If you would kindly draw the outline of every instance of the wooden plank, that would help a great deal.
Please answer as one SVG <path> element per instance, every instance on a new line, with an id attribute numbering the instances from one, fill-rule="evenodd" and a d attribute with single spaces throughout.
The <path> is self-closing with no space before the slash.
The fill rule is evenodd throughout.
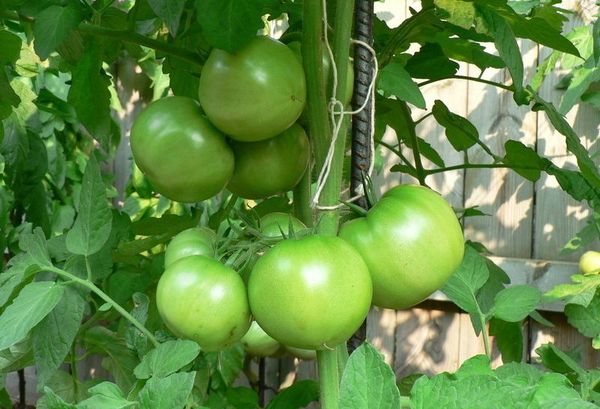
<path id="1" fill-rule="evenodd" d="M 367 338 L 383 355 L 387 364 L 393 365 L 395 344 L 395 333 L 397 324 L 396 319 L 396 312 L 395 310 L 373 307 L 369 313 L 367 320 Z"/>
<path id="2" fill-rule="evenodd" d="M 585 205 L 574 200 L 564 193 L 553 176 L 543 174 L 537 185 L 536 193 L 534 249 L 533 257 L 557 260 L 576 260 L 582 252 L 561 255 L 560 250 L 579 230 L 585 226 L 585 220 L 589 214 L 589 210 Z M 565 137 L 555 130 L 544 113 L 540 112 L 538 116 L 538 135 L 537 152 L 551 159 L 556 166 L 568 168 L 576 168 L 576 161 L 574 156 L 567 151 Z M 593 141 L 597 141 L 600 130 L 598 111 L 588 106 L 582 105 L 572 109 L 566 117 L 570 124 L 574 126 L 576 132 L 581 138 L 583 145 L 590 147 Z M 555 89 L 565 72 L 555 71 L 548 75 L 540 91 L 541 96 L 558 107 L 562 96 L 565 92 Z M 576 10 L 579 0 L 566 0 L 561 3 L 560 7 L 570 10 Z M 576 17 L 572 17 L 570 22 L 565 25 L 565 31 L 569 31 L 575 24 L 580 25 L 584 24 Z M 551 52 L 546 47 L 542 47 L 540 53 L 540 62 Z"/>
<path id="3" fill-rule="evenodd" d="M 465 207 L 478 206 L 493 217 L 476 217 L 465 219 L 465 234 L 468 239 L 481 242 L 496 255 L 527 258 L 531 255 L 533 188 L 532 184 L 512 171 L 505 169 L 468 169 L 465 178 Z M 529 107 L 517 107 L 510 93 L 488 85 L 470 81 L 468 85 L 468 104 L 469 118 L 479 131 L 481 140 L 487 144 L 493 152 L 499 155 L 504 155 L 504 145 L 507 140 L 516 139 L 530 146 L 534 146 L 536 131 L 536 114 L 531 112 Z M 534 74 L 537 57 L 537 49 L 533 43 L 526 41 L 520 41 L 527 76 Z M 504 84 L 510 80 L 506 70 L 487 70 L 482 78 Z M 489 156 L 479 147 L 474 147 L 469 150 L 469 158 L 472 163 L 491 163 Z M 468 74 L 472 77 L 479 77 L 479 69 L 470 65 Z"/>

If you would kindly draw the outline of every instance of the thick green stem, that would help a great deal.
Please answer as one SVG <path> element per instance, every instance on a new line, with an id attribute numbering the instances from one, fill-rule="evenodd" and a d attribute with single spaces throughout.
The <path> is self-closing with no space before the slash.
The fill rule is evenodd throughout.
<path id="1" fill-rule="evenodd" d="M 491 345 L 488 330 L 487 330 L 485 317 L 481 312 L 480 314 L 480 320 L 482 331 L 484 345 L 485 353 L 490 359 L 491 357 Z"/>
<path id="2" fill-rule="evenodd" d="M 301 180 L 293 191 L 293 195 L 294 213 L 297 218 L 303 222 L 306 226 L 311 227 L 313 223 L 312 216 L 312 210 L 310 206 L 311 194 L 311 166 L 309 166 Z"/>
<path id="3" fill-rule="evenodd" d="M 412 118 L 408 105 L 404 102 L 399 102 L 403 119 L 406 125 L 406 130 L 408 134 L 408 138 L 411 142 L 417 178 L 420 184 L 425 186 L 425 180 L 426 174 L 422 163 L 419 145 L 419 140 L 416 133 L 416 125 Z"/>
<path id="4" fill-rule="evenodd" d="M 317 351 L 318 371 L 320 383 L 320 394 L 321 408 L 326 409 L 339 408 L 339 387 L 337 350 L 323 350 L 321 351 Z"/>
<path id="5" fill-rule="evenodd" d="M 156 348 L 159 344 L 159 343 L 151 332 L 142 324 L 108 295 L 90 281 L 82 279 L 64 270 L 51 266 L 47 266 L 45 269 L 82 286 L 87 288 L 98 296 L 126 319 L 146 336 Z"/>

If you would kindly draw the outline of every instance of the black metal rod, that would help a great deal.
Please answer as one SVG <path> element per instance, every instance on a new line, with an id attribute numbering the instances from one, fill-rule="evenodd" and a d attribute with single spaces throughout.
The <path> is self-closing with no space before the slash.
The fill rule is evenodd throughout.
<path id="1" fill-rule="evenodd" d="M 351 180 L 351 197 L 357 196 L 364 185 L 364 177 L 370 166 L 371 154 L 372 104 L 367 104 L 366 108 L 353 116 L 352 133 Z M 354 45 L 354 69 L 355 75 L 353 99 L 353 105 L 354 109 L 361 107 L 370 96 L 369 91 L 369 86 L 373 79 L 373 63 L 371 53 L 364 47 Z M 373 40 L 372 20 L 374 12 L 373 5 L 373 0 L 356 0 L 355 23 L 355 39 L 366 43 L 372 46 Z M 348 349 L 350 353 L 366 340 L 366 320 L 348 342 Z M 368 201 L 364 195 L 354 203 L 365 209 L 368 209 Z"/>

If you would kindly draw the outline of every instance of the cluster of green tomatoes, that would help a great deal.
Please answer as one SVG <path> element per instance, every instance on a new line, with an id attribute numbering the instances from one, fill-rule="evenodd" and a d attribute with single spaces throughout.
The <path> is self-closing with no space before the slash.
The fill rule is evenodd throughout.
<path id="1" fill-rule="evenodd" d="M 246 278 L 216 259 L 215 248 L 216 234 L 204 227 L 184 231 L 173 238 L 165 253 L 165 269 L 157 288 L 157 308 L 167 327 L 177 336 L 194 340 L 206 351 L 216 351 L 242 340 L 250 353 L 263 355 L 296 348 L 295 353 L 332 348 L 348 339 L 366 318 L 371 305 L 399 309 L 415 305 L 440 288 L 460 264 L 463 256 L 464 242 L 461 227 L 451 207 L 436 193 L 424 187 L 405 185 L 390 189 L 364 217 L 350 221 L 342 226 L 338 237 L 310 234 L 300 221 L 286 214 L 270 214 L 260 220 L 260 229 L 264 235 L 283 239 L 261 255 Z M 260 199 L 291 190 L 299 181 L 306 170 L 310 156 L 310 145 L 304 130 L 297 123 L 304 109 L 306 90 L 304 74 L 298 55 L 288 46 L 266 37 L 258 37 L 236 54 L 213 49 L 201 73 L 198 101 L 182 97 L 168 97 L 152 103 L 137 118 L 131 131 L 131 145 L 135 161 L 156 191 L 171 199 L 182 202 L 195 202 L 210 198 L 225 188 L 243 198 Z M 306 231 L 299 238 L 287 239 L 290 227 Z"/>

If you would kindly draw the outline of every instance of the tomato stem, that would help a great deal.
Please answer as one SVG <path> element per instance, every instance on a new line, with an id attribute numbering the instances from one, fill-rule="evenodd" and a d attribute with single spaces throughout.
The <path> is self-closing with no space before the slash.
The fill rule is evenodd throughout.
<path id="1" fill-rule="evenodd" d="M 321 350 L 317 352 L 318 371 L 320 382 L 320 399 L 322 409 L 337 409 L 339 406 L 339 396 L 338 359 L 336 350 Z"/>
<path id="2" fill-rule="evenodd" d="M 114 300 L 94 284 L 90 281 L 82 279 L 62 269 L 51 266 L 47 266 L 45 269 L 82 286 L 87 288 L 98 296 L 113 308 L 146 336 L 155 347 L 159 345 L 159 343 L 152 333 L 142 324 Z"/>
<path id="3" fill-rule="evenodd" d="M 312 210 L 310 206 L 311 196 L 311 173 L 312 167 L 310 163 L 306 171 L 298 185 L 294 188 L 293 193 L 294 215 L 308 227 L 312 227 L 313 223 L 312 216 Z"/>

